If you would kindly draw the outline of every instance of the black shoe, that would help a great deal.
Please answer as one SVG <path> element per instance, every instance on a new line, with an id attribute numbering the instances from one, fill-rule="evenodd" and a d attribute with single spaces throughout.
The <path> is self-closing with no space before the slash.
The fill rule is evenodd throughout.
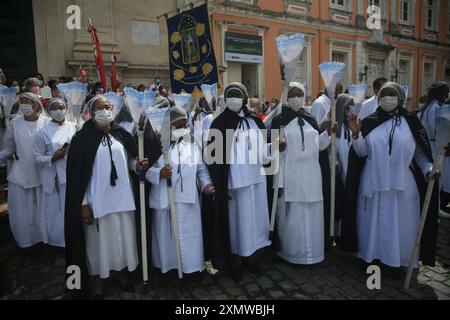
<path id="1" fill-rule="evenodd" d="M 230 270 L 230 277 L 236 282 L 238 282 L 242 280 L 243 278 L 243 270 L 240 268 L 235 268 Z"/>

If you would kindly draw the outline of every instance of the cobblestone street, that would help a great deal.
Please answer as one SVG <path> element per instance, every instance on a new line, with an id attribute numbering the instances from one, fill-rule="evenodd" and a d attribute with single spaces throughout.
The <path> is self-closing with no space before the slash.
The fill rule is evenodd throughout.
<path id="1" fill-rule="evenodd" d="M 152 272 L 149 287 L 146 293 L 136 273 L 133 277 L 136 287 L 136 294 L 120 293 L 112 281 L 105 282 L 105 294 L 107 299 L 122 299 L 155 300 L 161 299 L 182 300 L 198 299 L 203 300 L 221 300 L 236 299 L 240 300 L 289 299 L 303 300 L 332 299 L 450 299 L 450 220 L 441 220 L 438 245 L 437 264 L 436 268 L 421 268 L 420 273 L 414 275 L 409 291 L 402 290 L 402 280 L 395 280 L 382 273 L 382 289 L 371 291 L 366 288 L 367 276 L 355 257 L 344 253 L 337 248 L 329 252 L 324 263 L 309 267 L 290 265 L 280 261 L 269 251 L 264 252 L 262 261 L 263 276 L 256 277 L 247 273 L 242 281 L 236 283 L 227 276 L 219 273 L 215 277 L 204 274 L 199 277 L 178 281 L 175 274 L 170 274 L 166 285 L 158 285 L 157 272 Z M 3 216 L 0 226 L 0 299 L 6 300 L 13 299 L 67 299 L 68 295 L 64 288 L 64 275 L 65 263 L 63 250 L 46 247 L 38 248 L 36 253 L 25 253 L 18 249 L 10 234 L 7 221 Z"/>

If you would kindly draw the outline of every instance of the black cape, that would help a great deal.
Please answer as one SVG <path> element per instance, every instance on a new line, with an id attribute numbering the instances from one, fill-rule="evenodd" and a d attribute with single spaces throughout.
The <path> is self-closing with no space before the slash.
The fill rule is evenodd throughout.
<path id="1" fill-rule="evenodd" d="M 223 157 L 219 163 L 208 164 L 209 173 L 216 190 L 215 196 L 214 207 L 207 222 L 208 233 L 211 237 L 203 240 L 210 251 L 208 255 L 211 259 L 214 266 L 220 269 L 225 269 L 229 268 L 229 260 L 231 253 L 229 231 L 228 193 L 228 187 L 229 165 L 225 158 L 227 154 L 227 144 L 231 147 L 231 143 L 225 143 L 227 129 L 236 130 L 242 118 L 227 108 L 212 123 L 210 130 L 217 130 L 221 132 L 224 141 L 222 153 Z M 246 116 L 252 118 L 261 130 L 265 129 L 263 122 L 259 119 L 255 113 L 244 107 L 243 109 Z M 207 154 L 215 155 L 211 145 L 214 141 L 210 136 L 206 150 Z"/>
<path id="2" fill-rule="evenodd" d="M 331 192 L 330 188 L 331 180 L 331 174 L 328 153 L 328 149 L 327 149 L 319 153 L 319 163 L 321 167 L 322 177 L 322 183 L 324 210 L 324 225 L 325 249 L 329 249 L 331 245 L 330 232 L 330 208 Z M 281 114 L 274 118 L 272 125 L 272 129 L 280 129 L 281 126 L 286 126 L 297 117 L 301 127 L 303 127 L 305 121 L 309 123 L 312 127 L 320 133 L 322 133 L 316 120 L 310 113 L 302 108 L 297 112 L 293 111 L 291 108 L 284 106 Z M 340 214 L 339 202 L 336 200 L 336 220 L 340 218 Z M 336 179 L 336 190 L 343 191 L 343 186 L 339 183 L 342 179 Z M 336 199 L 340 199 L 337 193 L 336 195 Z"/>
<path id="3" fill-rule="evenodd" d="M 72 291 L 74 297 L 85 297 L 87 293 L 88 275 L 86 257 L 84 227 L 81 218 L 81 208 L 83 199 L 88 185 L 92 175 L 93 166 L 98 148 L 104 136 L 104 132 L 97 128 L 92 120 L 88 120 L 80 131 L 76 133 L 72 140 L 68 151 L 67 168 L 67 184 L 65 204 L 65 237 L 66 247 L 65 251 L 67 267 L 73 265 L 78 266 L 81 271 L 81 289 Z M 123 128 L 113 123 L 109 133 L 123 145 L 127 152 L 129 157 L 136 158 L 138 154 L 137 144 L 131 135 Z"/>
<path id="4" fill-rule="evenodd" d="M 343 243 L 344 250 L 354 252 L 359 252 L 357 232 L 357 205 L 361 173 L 365 165 L 366 158 L 361 158 L 357 156 L 352 146 L 349 155 L 348 171 L 346 184 L 345 197 L 345 209 L 342 223 Z M 438 222 L 438 212 L 439 204 L 438 199 L 439 187 L 436 182 L 422 236 L 420 258 L 423 264 L 431 266 L 435 264 L 436 245 Z M 431 149 L 426 132 L 417 116 L 403 108 L 398 111 L 406 120 L 417 144 L 421 147 L 429 161 L 433 162 Z M 374 129 L 381 124 L 391 119 L 393 117 L 379 108 L 376 112 L 362 121 L 362 126 L 361 131 L 364 138 Z M 420 195 L 422 208 L 427 187 L 427 183 L 417 163 L 413 160 L 410 166 L 410 169 L 414 176 Z"/>

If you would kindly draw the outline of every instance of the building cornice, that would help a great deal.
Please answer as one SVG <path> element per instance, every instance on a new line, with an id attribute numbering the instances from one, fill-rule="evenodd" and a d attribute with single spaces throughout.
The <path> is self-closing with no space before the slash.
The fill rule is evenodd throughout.
<path id="1" fill-rule="evenodd" d="M 356 36 L 365 42 L 372 32 L 370 30 L 361 28 L 354 26 L 348 26 L 330 21 L 321 21 L 308 16 L 298 16 L 284 12 L 274 12 L 260 9 L 256 7 L 248 5 L 235 3 L 219 4 L 210 4 L 211 13 L 221 14 L 249 19 L 254 18 L 254 19 L 272 23 L 280 23 L 282 20 L 288 30 L 290 26 L 311 28 L 334 33 L 339 32 L 344 35 L 349 36 Z M 408 44 L 412 46 L 417 46 L 422 48 L 450 50 L 450 44 L 432 43 L 425 41 L 421 41 L 414 38 L 402 37 L 388 32 L 384 34 L 386 39 L 390 42 L 401 42 L 401 44 Z M 266 28 L 268 27 L 248 24 L 257 28 Z M 316 34 L 309 32 L 310 36 Z M 346 40 L 336 39 L 335 40 L 344 41 Z"/>

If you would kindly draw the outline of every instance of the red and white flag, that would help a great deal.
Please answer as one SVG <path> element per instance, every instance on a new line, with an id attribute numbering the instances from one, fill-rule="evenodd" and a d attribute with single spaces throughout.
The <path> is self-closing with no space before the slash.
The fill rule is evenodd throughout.
<path id="1" fill-rule="evenodd" d="M 111 87 L 113 92 L 116 92 L 120 85 L 119 77 L 116 62 L 117 64 L 117 56 L 114 54 L 112 55 L 111 56 L 112 63 L 111 68 L 111 73 L 110 77 L 111 83 Z"/>
<path id="2" fill-rule="evenodd" d="M 93 43 L 94 53 L 96 62 L 96 66 L 100 80 L 101 83 L 105 94 L 107 90 L 107 84 L 105 68 L 99 40 L 96 28 L 93 26 L 91 20 L 90 22 L 90 26 L 88 30 L 88 31 L 91 35 L 91 36 Z"/>

